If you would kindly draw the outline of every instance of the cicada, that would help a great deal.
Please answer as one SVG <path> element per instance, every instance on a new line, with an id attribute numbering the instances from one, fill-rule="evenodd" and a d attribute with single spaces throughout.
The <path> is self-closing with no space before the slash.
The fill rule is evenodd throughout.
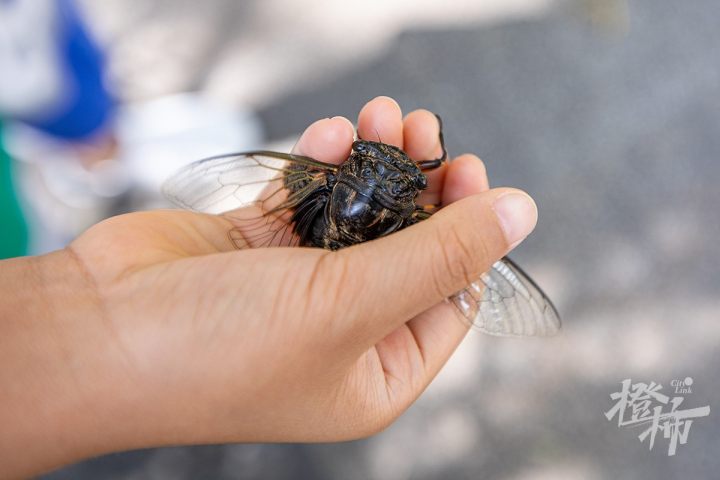
<path id="1" fill-rule="evenodd" d="M 350 157 L 340 165 L 328 164 L 306 156 L 262 150 L 225 154 L 199 160 L 183 168 L 166 182 L 163 188 L 165 196 L 180 207 L 194 211 L 224 215 L 234 225 L 227 235 L 238 249 L 277 246 L 305 246 L 335 250 L 385 236 L 428 218 L 437 208 L 417 205 L 417 197 L 428 186 L 425 172 L 439 167 L 448 159 L 441 126 L 440 139 L 443 154 L 439 158 L 415 162 L 400 148 L 377 141 L 358 139 L 353 143 Z M 544 336 L 555 334 L 560 328 L 559 316 L 551 301 L 531 278 L 506 256 L 497 262 L 474 282 L 448 299 L 473 327 L 491 335 Z"/>

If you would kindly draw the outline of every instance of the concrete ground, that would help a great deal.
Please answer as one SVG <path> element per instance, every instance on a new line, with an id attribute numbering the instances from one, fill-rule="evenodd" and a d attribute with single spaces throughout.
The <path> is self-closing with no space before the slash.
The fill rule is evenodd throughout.
<path id="1" fill-rule="evenodd" d="M 553 339 L 498 339 L 472 332 L 424 396 L 388 430 L 367 440 L 329 445 L 238 445 L 168 448 L 111 455 L 72 466 L 44 477 L 48 479 L 193 479 L 197 478 L 420 479 L 449 478 L 520 479 L 635 479 L 716 478 L 720 465 L 720 288 L 720 190 L 720 28 L 720 3 L 712 0 L 569 1 L 554 3 L 535 1 L 489 2 L 487 8 L 472 9 L 475 2 L 398 2 L 405 9 L 372 3 L 360 12 L 328 2 L 298 13 L 288 2 L 187 2 L 114 0 L 102 5 L 84 2 L 118 59 L 114 68 L 128 99 L 196 88 L 228 102 L 257 110 L 271 141 L 298 134 L 308 123 L 323 116 L 355 115 L 364 102 L 379 94 L 394 96 L 405 110 L 422 107 L 438 112 L 445 120 L 447 144 L 452 153 L 476 152 L 485 160 L 493 185 L 515 185 L 531 192 L 541 208 L 538 228 L 514 256 L 554 298 L 564 320 L 564 333 Z M 639 429 L 621 428 L 604 417 L 622 380 L 662 383 L 664 393 L 672 395 L 671 380 L 690 376 L 695 381 L 681 408 L 710 405 L 710 416 L 694 421 L 686 444 L 668 457 L 668 441 L 660 436 L 652 450 L 638 439 Z M 165 65 L 138 52 L 169 44 Z M 168 42 L 175 34 L 185 42 Z"/>

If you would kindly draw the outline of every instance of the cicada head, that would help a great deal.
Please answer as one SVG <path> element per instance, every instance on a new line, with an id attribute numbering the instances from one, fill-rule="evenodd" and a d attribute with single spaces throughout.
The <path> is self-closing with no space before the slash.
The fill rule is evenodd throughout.
<path id="1" fill-rule="evenodd" d="M 358 140 L 353 143 L 353 153 L 348 165 L 359 178 L 378 187 L 386 194 L 401 203 L 413 202 L 421 190 L 427 189 L 427 179 L 413 160 L 401 149 L 392 145 L 372 141 Z"/>

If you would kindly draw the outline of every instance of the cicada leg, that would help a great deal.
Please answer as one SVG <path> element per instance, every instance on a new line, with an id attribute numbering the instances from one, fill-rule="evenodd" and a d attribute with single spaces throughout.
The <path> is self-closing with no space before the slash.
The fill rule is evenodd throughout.
<path id="1" fill-rule="evenodd" d="M 421 207 L 417 207 L 416 209 L 410 217 L 406 222 L 405 226 L 407 226 L 415 224 L 430 217 L 438 208 L 432 207 L 430 209 Z"/>
<path id="2" fill-rule="evenodd" d="M 442 120 L 439 115 L 435 114 L 439 124 L 439 138 L 442 150 L 442 154 L 439 158 L 430 160 L 425 160 L 417 162 L 418 167 L 423 171 L 427 171 L 432 170 L 438 168 L 447 160 L 448 154 L 445 145 Z"/>

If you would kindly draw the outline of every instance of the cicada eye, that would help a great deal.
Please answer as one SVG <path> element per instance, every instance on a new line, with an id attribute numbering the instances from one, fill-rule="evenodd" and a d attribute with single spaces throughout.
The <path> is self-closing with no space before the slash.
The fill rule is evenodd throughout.
<path id="1" fill-rule="evenodd" d="M 424 175 L 420 175 L 415 178 L 415 185 L 417 189 L 421 190 L 425 190 L 427 187 L 427 177 Z"/>

